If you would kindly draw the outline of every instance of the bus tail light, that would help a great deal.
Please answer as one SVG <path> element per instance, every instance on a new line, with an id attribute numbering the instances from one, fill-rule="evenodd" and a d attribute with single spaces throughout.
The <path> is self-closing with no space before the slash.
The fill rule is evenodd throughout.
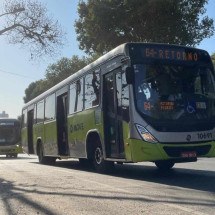
<path id="1" fill-rule="evenodd" d="M 146 141 L 152 143 L 156 143 L 158 142 L 154 136 L 150 133 L 149 133 L 147 129 L 146 129 L 142 126 L 138 124 L 136 124 L 136 127 L 138 132 L 144 141 Z"/>

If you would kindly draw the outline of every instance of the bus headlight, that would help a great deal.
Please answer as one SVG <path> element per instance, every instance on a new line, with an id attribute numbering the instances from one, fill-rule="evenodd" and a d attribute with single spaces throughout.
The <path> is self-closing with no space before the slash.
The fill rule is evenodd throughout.
<path id="1" fill-rule="evenodd" d="M 146 141 L 152 143 L 156 143 L 158 142 L 154 136 L 150 133 L 149 133 L 147 129 L 146 129 L 142 126 L 138 124 L 136 124 L 136 127 L 138 132 L 144 141 Z"/>

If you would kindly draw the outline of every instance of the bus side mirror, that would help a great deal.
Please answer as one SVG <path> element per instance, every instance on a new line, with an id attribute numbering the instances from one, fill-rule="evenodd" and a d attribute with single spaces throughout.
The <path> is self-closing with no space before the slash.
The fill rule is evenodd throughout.
<path id="1" fill-rule="evenodd" d="M 127 84 L 133 84 L 134 82 L 134 69 L 131 67 L 127 67 L 125 71 Z"/>

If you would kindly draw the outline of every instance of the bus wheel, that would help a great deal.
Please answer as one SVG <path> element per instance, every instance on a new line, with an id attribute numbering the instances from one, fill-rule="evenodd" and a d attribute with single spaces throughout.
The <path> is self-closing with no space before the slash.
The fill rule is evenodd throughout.
<path id="1" fill-rule="evenodd" d="M 39 163 L 44 164 L 46 163 L 46 160 L 43 153 L 43 149 L 42 144 L 39 144 L 38 147 L 38 153 L 37 151 Z"/>
<path id="2" fill-rule="evenodd" d="M 161 160 L 159 161 L 155 161 L 155 165 L 161 170 L 162 170 L 166 171 L 171 169 L 174 165 L 175 163 L 173 161 L 165 160 Z"/>
<path id="3" fill-rule="evenodd" d="M 96 171 L 102 173 L 111 171 L 113 169 L 114 163 L 109 161 L 105 161 L 104 158 L 102 148 L 100 144 L 97 144 L 94 149 L 93 156 L 93 163 Z"/>

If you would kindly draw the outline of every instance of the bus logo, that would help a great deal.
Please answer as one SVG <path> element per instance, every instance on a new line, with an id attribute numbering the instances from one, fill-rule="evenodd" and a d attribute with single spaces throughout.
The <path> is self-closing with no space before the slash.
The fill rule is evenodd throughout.
<path id="1" fill-rule="evenodd" d="M 187 109 L 186 107 L 187 112 L 191 114 L 195 112 L 195 108 L 188 102 Z"/>

